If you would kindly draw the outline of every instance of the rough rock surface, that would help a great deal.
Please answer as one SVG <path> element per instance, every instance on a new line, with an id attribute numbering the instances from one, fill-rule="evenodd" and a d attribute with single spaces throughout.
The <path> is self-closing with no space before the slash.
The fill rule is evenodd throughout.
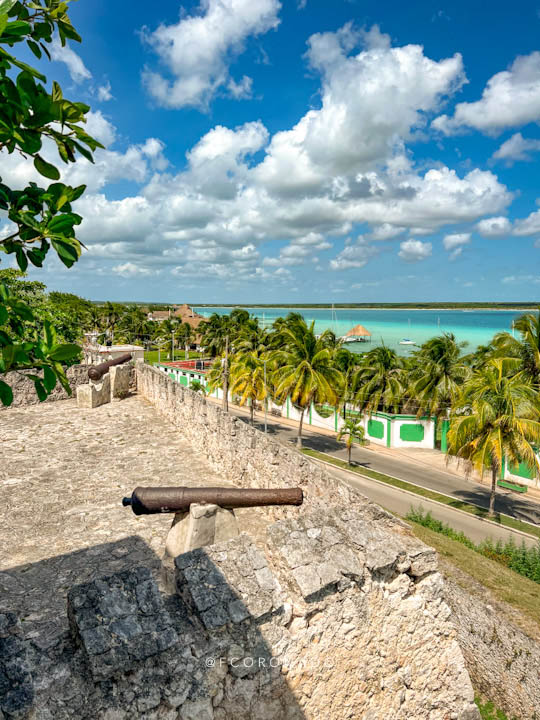
<path id="1" fill-rule="evenodd" d="M 34 371 L 8 372 L 4 379 L 9 384 L 13 391 L 14 398 L 10 408 L 6 408 L 0 403 L 0 411 L 6 411 L 12 408 L 30 405 L 39 405 L 40 402 L 36 394 L 34 383 L 29 379 L 24 376 L 29 373 L 36 374 L 42 376 L 42 371 Z M 67 369 L 67 376 L 74 395 L 75 395 L 77 386 L 88 383 L 88 371 L 89 365 L 75 365 Z M 45 402 L 51 402 L 66 399 L 69 397 L 60 385 L 58 384 Z"/>
<path id="2" fill-rule="evenodd" d="M 71 586 L 140 565 L 158 570 L 173 515 L 136 516 L 121 504 L 122 497 L 130 494 L 137 485 L 228 485 L 168 422 L 159 416 L 149 404 L 136 396 L 91 410 L 78 409 L 74 400 L 10 409 L 0 415 L 0 504 L 5 521 L 0 526 L 0 609 L 15 610 L 23 622 L 24 632 L 43 644 L 56 642 L 59 628 L 67 629 L 64 597 Z M 257 537 L 263 537 L 266 521 L 261 514 L 241 510 L 238 514 L 240 526 Z"/>
<path id="3" fill-rule="evenodd" d="M 31 657 L 31 679 L 22 660 L 20 685 L 26 685 L 25 701 L 20 703 L 19 717 L 35 720 L 72 718 L 114 720 L 141 718 L 180 720 L 227 720 L 240 717 L 250 720 L 341 720 L 345 717 L 405 720 L 476 720 L 479 716 L 473 701 L 473 692 L 442 595 L 442 578 L 429 567 L 430 558 L 417 542 L 404 549 L 388 532 L 362 533 L 361 528 L 370 519 L 360 508 L 335 508 L 285 520 L 268 527 L 267 557 L 246 534 L 211 547 L 194 550 L 177 558 L 177 595 L 161 598 L 150 572 L 140 567 L 79 586 L 69 592 L 68 605 L 72 635 L 54 647 L 40 650 L 29 640 L 19 647 L 21 657 Z M 293 570 L 312 566 L 318 589 L 308 586 Z M 426 573 L 419 575 L 410 572 L 420 553 L 426 561 Z"/>
<path id="4" fill-rule="evenodd" d="M 451 620 L 457 631 L 457 638 L 463 653 L 469 673 L 477 691 L 489 698 L 510 717 L 515 717 L 521 720 L 535 720 L 540 717 L 540 656 L 539 629 L 515 617 L 517 611 L 499 600 L 467 574 L 452 566 L 444 586 L 444 599 L 452 610 Z M 527 629 L 517 626 L 518 619 L 521 625 L 528 625 Z"/>

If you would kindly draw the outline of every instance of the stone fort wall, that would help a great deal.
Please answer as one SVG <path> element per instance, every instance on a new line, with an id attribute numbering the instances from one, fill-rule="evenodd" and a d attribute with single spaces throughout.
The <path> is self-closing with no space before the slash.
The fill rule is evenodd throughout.
<path id="1" fill-rule="evenodd" d="M 308 512 L 333 505 L 358 506 L 378 528 L 387 528 L 404 543 L 407 535 L 406 525 L 331 476 L 322 468 L 296 452 L 227 413 L 213 403 L 207 403 L 203 397 L 184 388 L 150 366 L 137 364 L 138 391 L 176 426 L 225 478 L 240 486 L 264 487 L 298 485 L 304 489 L 305 503 L 299 512 Z M 441 595 L 452 610 L 451 621 L 457 631 L 457 638 L 465 657 L 467 668 L 476 688 L 508 713 L 522 719 L 540 717 L 540 645 L 535 637 L 530 637 L 492 602 L 487 609 L 487 591 L 479 586 L 473 595 L 452 582 L 445 582 Z M 273 510 L 274 517 L 292 516 L 299 511 Z M 464 584 L 469 588 L 471 579 L 467 578 Z"/>
<path id="2" fill-rule="evenodd" d="M 42 376 L 42 371 L 38 370 L 24 370 L 19 372 L 10 371 L 2 377 L 13 390 L 13 402 L 10 407 L 19 407 L 37 404 L 40 402 L 37 396 L 33 381 L 25 376 L 30 373 Z M 80 385 L 88 383 L 88 377 L 87 373 L 89 365 L 82 364 L 69 367 L 66 373 L 69 382 L 73 392 L 72 397 L 76 395 L 76 388 Z M 45 402 L 50 402 L 69 398 L 69 396 L 58 382 L 56 386 Z M 5 409 L 4 406 L 0 404 L 0 410 Z"/>

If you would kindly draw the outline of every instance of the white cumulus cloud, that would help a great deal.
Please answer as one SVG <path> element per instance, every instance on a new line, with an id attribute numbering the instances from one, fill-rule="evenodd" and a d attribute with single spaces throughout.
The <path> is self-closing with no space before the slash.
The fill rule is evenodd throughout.
<path id="1" fill-rule="evenodd" d="M 205 109 L 217 91 L 226 87 L 234 98 L 247 97 L 251 92 L 251 79 L 245 75 L 240 81 L 232 80 L 229 71 L 229 65 L 232 58 L 241 53 L 247 38 L 268 32 L 279 24 L 278 14 L 281 6 L 277 0 L 203 0 L 197 14 L 182 16 L 176 25 L 160 25 L 154 32 L 144 34 L 145 39 L 155 51 L 172 76 L 170 80 L 159 73 L 146 69 L 143 74 L 143 81 L 148 91 L 160 105 L 173 108 L 189 106 Z"/>
<path id="2" fill-rule="evenodd" d="M 330 268 L 335 271 L 341 271 L 353 268 L 357 269 L 365 266 L 370 258 L 377 254 L 379 250 L 371 245 L 360 235 L 355 243 L 347 245 L 344 248 L 336 257 L 330 261 Z"/>
<path id="3" fill-rule="evenodd" d="M 480 220 L 476 225 L 477 230 L 483 237 L 495 237 L 511 233 L 512 226 L 509 219 L 503 216 L 499 216 L 497 217 L 491 217 Z"/>
<path id="4" fill-rule="evenodd" d="M 406 262 L 412 263 L 424 260 L 428 258 L 432 255 L 432 242 L 423 242 L 413 238 L 407 240 L 400 243 L 400 249 L 398 253 L 399 257 Z"/>
<path id="5" fill-rule="evenodd" d="M 464 246 L 470 243 L 471 233 L 457 233 L 446 235 L 443 239 L 443 245 L 445 249 L 450 252 L 450 259 L 452 260 L 458 257 L 462 252 Z"/>
<path id="6" fill-rule="evenodd" d="M 62 62 L 67 66 L 71 79 L 76 83 L 80 83 L 85 80 L 93 78 L 91 72 L 87 69 L 79 55 L 68 45 L 62 46 L 60 40 L 55 38 L 50 47 L 51 60 Z"/>
<path id="7" fill-rule="evenodd" d="M 508 166 L 517 161 L 531 161 L 531 153 L 540 151 L 540 140 L 524 138 L 521 133 L 516 133 L 503 143 L 493 155 L 493 159 L 505 161 Z"/>
<path id="8" fill-rule="evenodd" d="M 473 128 L 492 134 L 500 133 L 503 129 L 540 121 L 540 52 L 536 51 L 529 55 L 517 57 L 509 69 L 498 73 L 489 80 L 480 100 L 473 102 L 463 102 L 456 105 L 453 117 L 443 114 L 433 121 L 432 126 L 449 136 L 465 127 Z"/>

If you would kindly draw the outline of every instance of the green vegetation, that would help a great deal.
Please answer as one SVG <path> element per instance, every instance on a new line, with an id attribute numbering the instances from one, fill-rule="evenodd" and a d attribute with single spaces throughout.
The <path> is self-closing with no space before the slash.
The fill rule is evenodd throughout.
<path id="1" fill-rule="evenodd" d="M 171 360 L 167 351 L 149 350 L 144 352 L 144 358 L 146 363 L 151 364 L 157 363 L 160 356 L 161 361 L 167 361 Z M 175 349 L 174 354 L 174 361 L 185 360 L 185 351 L 183 350 Z M 201 352 L 189 350 L 188 359 L 195 359 L 201 356 Z"/>
<path id="2" fill-rule="evenodd" d="M 360 420 L 356 418 L 347 418 L 344 423 L 337 436 L 338 441 L 345 437 L 346 439 L 345 443 L 347 448 L 348 456 L 348 465 L 351 466 L 351 456 L 353 443 L 364 444 L 364 434 L 365 432 Z"/>
<path id="3" fill-rule="evenodd" d="M 518 574 L 501 564 L 467 547 L 459 542 L 416 523 L 410 522 L 411 529 L 416 537 L 437 551 L 442 561 L 441 568 L 444 574 L 450 576 L 453 581 L 470 591 L 470 581 L 460 573 L 466 573 L 492 592 L 497 599 L 509 604 L 523 613 L 522 628 L 538 636 L 540 632 L 540 588 L 538 584 Z M 532 626 L 527 620 L 533 620 Z"/>
<path id="4" fill-rule="evenodd" d="M 505 457 L 512 466 L 521 465 L 540 477 L 540 463 L 534 449 L 540 445 L 540 311 L 523 315 L 514 324 L 521 336 L 515 339 L 508 333 L 499 333 L 489 345 L 467 355 L 452 333 L 444 333 L 427 341 L 409 357 L 401 357 L 384 345 L 360 354 L 352 354 L 330 330 L 318 336 L 297 311 L 275 320 L 270 331 L 261 331 L 257 319 L 241 308 L 235 308 L 230 315 L 213 314 L 204 325 L 202 343 L 217 361 L 209 375 L 210 388 L 228 387 L 229 377 L 233 384 L 242 364 L 243 348 L 248 337 L 256 338 L 259 361 L 243 371 L 242 387 L 252 387 L 247 392 L 236 385 L 241 404 L 249 402 L 252 409 L 259 400 L 270 397 L 281 405 L 288 398 L 300 412 L 298 443 L 301 447 L 304 413 L 312 406 L 333 406 L 346 418 L 382 411 L 417 416 L 434 416 L 449 423 L 448 441 L 450 453 L 467 460 L 481 473 L 490 472 L 492 479 L 489 516 L 495 516 L 496 481 L 501 476 Z M 261 386 L 261 369 L 267 369 L 266 382 Z M 373 418 L 371 430 L 384 432 Z M 246 373 L 253 375 L 251 385 Z"/>
<path id="5" fill-rule="evenodd" d="M 33 181 L 24 187 L 10 187 L 0 181 L 0 211 L 9 218 L 8 235 L 0 239 L 0 252 L 14 255 L 19 269 L 25 273 L 29 263 L 41 268 L 51 246 L 63 264 L 70 268 L 81 255 L 81 245 L 76 237 L 75 228 L 83 219 L 72 210 L 72 204 L 85 192 L 85 186 L 72 187 L 60 182 L 60 170 L 41 155 L 43 143 L 52 143 L 64 163 L 74 163 L 80 155 L 93 162 L 92 152 L 102 145 L 84 131 L 89 106 L 65 99 L 58 83 L 53 82 L 49 93 L 46 76 L 7 51 L 19 45 L 20 55 L 24 54 L 22 44 L 39 59 L 44 55 L 50 59 L 49 47 L 56 33 L 63 47 L 68 39 L 79 43 L 81 39 L 71 24 L 67 11 L 69 0 L 0 0 L 0 103 L 2 118 L 0 125 L 0 150 L 32 158 L 35 169 L 42 177 L 54 181 L 41 187 Z M 76 359 L 81 349 L 73 343 L 61 341 L 66 332 L 59 332 L 43 307 L 36 307 L 32 300 L 14 292 L 17 277 L 4 274 L 0 281 L 0 373 L 33 369 L 42 370 L 42 375 L 30 373 L 39 399 L 44 400 L 59 382 L 71 393 L 65 374 L 65 364 Z M 11 388 L 5 380 L 0 379 L 0 401 L 5 405 L 11 404 L 13 397 Z M 37 294 L 44 289 L 34 286 Z"/>
<path id="6" fill-rule="evenodd" d="M 488 511 L 480 507 L 436 492 L 378 472 L 362 467 L 349 466 L 346 462 L 322 452 L 304 448 L 303 453 L 336 466 L 399 488 L 429 499 L 482 518 L 487 518 Z M 518 530 L 540 538 L 540 527 L 522 522 L 512 517 L 497 513 L 491 520 L 505 527 Z"/>
<path id="7" fill-rule="evenodd" d="M 538 299 L 530 302 L 459 302 L 393 303 L 323 303 L 319 304 L 309 303 L 293 304 L 295 303 L 276 304 L 245 303 L 241 308 L 279 308 L 312 309 L 318 308 L 325 309 L 335 308 L 393 309 L 444 309 L 448 310 L 457 309 L 506 309 L 535 310 L 539 304 Z M 212 304 L 198 303 L 195 307 L 215 308 L 240 307 L 236 304 Z"/>
<path id="8" fill-rule="evenodd" d="M 502 710 L 496 709 L 491 701 L 486 701 L 477 695 L 475 698 L 475 702 L 479 710 L 482 720 L 518 720 L 515 716 L 508 718 L 506 714 Z"/>
<path id="9" fill-rule="evenodd" d="M 538 398 L 538 373 L 529 378 L 526 370 L 516 357 L 494 357 L 474 372 L 465 384 L 455 401 L 457 406 L 453 416 L 448 435 L 448 448 L 450 453 L 468 460 L 481 474 L 488 467 L 491 472 L 491 486 L 489 515 L 493 516 L 497 480 L 499 476 L 505 459 L 515 466 L 523 462 L 530 468 L 538 469 L 538 462 L 535 449 L 540 443 L 540 404 Z M 540 333 L 536 339 L 537 348 L 540 341 Z"/>
<path id="10" fill-rule="evenodd" d="M 456 531 L 449 525 L 434 518 L 430 512 L 425 512 L 421 505 L 416 508 L 412 507 L 406 516 L 407 520 L 421 525 L 461 543 L 470 549 L 488 557 L 535 582 L 540 584 L 540 539 L 536 547 L 526 547 L 523 541 L 518 547 L 512 537 L 504 543 L 500 540 L 495 543 L 490 539 L 485 540 L 477 545 L 461 531 Z"/>

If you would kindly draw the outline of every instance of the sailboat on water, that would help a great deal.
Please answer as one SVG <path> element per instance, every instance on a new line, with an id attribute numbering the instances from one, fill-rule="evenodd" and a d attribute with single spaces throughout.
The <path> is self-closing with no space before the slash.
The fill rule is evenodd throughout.
<path id="1" fill-rule="evenodd" d="M 414 341 L 409 338 L 404 338 L 400 341 L 399 345 L 416 345 L 415 341 Z M 411 321 L 409 317 L 408 323 L 409 327 L 409 332 L 411 328 Z"/>

